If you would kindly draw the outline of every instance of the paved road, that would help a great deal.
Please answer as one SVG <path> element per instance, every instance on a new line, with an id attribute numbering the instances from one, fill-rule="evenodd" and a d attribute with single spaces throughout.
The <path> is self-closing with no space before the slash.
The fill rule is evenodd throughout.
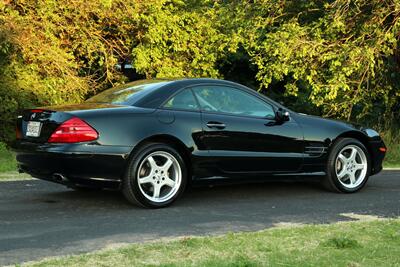
<path id="1" fill-rule="evenodd" d="M 222 186 L 210 188 L 193 188 L 170 208 L 158 210 L 147 210 L 129 206 L 119 193 L 106 191 L 85 193 L 73 191 L 58 185 L 37 180 L 6 182 L 0 182 L 0 265 L 40 259 L 44 257 L 85 252 L 129 242 L 139 242 L 186 235 L 220 234 L 229 231 L 244 231 L 264 229 L 280 222 L 305 223 L 326 223 L 351 219 L 341 214 L 350 213 L 377 215 L 387 217 L 400 216 L 400 171 L 387 171 L 371 178 L 368 185 L 362 192 L 347 195 L 325 192 L 315 185 L 303 182 L 254 184 L 250 185 Z"/>

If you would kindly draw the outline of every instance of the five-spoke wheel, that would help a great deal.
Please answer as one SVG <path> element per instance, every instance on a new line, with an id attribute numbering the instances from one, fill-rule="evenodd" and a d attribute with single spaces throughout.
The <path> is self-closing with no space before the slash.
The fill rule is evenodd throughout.
<path id="1" fill-rule="evenodd" d="M 167 201 L 175 195 L 180 186 L 182 175 L 181 169 L 179 163 L 175 157 L 169 153 L 164 151 L 156 151 L 147 156 L 140 165 L 137 173 L 138 179 L 137 179 L 139 187 L 143 195 L 150 200 L 156 202 L 163 202 Z"/>
<path id="2" fill-rule="evenodd" d="M 130 202 L 144 206 L 154 208 L 164 207 L 176 200 L 183 191 L 186 185 L 187 176 L 185 163 L 178 151 L 173 146 L 159 143 L 149 143 L 140 147 L 130 161 L 127 171 L 123 181 L 122 190 L 125 196 Z"/>
<path id="3" fill-rule="evenodd" d="M 363 150 L 359 147 L 355 145 L 348 145 L 343 148 L 338 155 L 336 161 L 336 174 L 338 178 L 340 183 L 344 186 L 348 188 L 355 188 L 363 182 L 367 175 L 367 160 L 366 155 Z"/>
<path id="4" fill-rule="evenodd" d="M 358 191 L 364 186 L 368 178 L 370 170 L 368 152 L 363 144 L 357 140 L 352 138 L 340 138 L 333 146 L 330 153 L 327 168 L 327 175 L 323 182 L 324 185 L 330 190 L 349 193 Z"/>

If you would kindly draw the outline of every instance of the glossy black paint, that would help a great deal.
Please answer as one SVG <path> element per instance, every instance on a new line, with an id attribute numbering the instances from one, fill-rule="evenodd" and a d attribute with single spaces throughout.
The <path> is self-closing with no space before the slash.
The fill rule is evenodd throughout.
<path id="1" fill-rule="evenodd" d="M 372 164 L 371 175 L 381 171 L 384 153 L 378 149 L 385 146 L 378 134 L 373 130 L 343 122 L 296 113 L 242 85 L 222 80 L 204 79 L 185 79 L 171 81 L 147 94 L 132 105 L 124 104 L 85 103 L 79 105 L 44 107 L 42 112 L 34 114 L 28 109 L 18 120 L 17 126 L 24 137 L 15 142 L 14 147 L 21 170 L 29 173 L 36 177 L 66 184 L 71 183 L 94 183 L 109 186 L 114 182 L 119 182 L 123 176 L 129 159 L 143 142 L 166 142 L 175 146 L 185 158 L 193 180 L 213 180 L 223 178 L 251 179 L 256 177 L 313 175 L 318 176 L 324 175 L 328 154 L 335 140 L 340 137 L 352 137 L 361 141 L 369 150 Z M 265 118 L 200 111 L 176 110 L 162 107 L 165 102 L 181 90 L 197 85 L 223 85 L 242 90 L 272 105 L 275 111 L 281 109 L 289 111 L 288 122 L 274 118 Z M 80 117 L 100 133 L 97 141 L 73 144 L 48 144 L 47 140 L 58 125 L 72 117 Z M 26 126 L 29 120 L 40 121 L 44 124 L 40 138 L 25 138 Z M 61 174 L 68 179 L 61 181 L 54 178 L 53 174 Z"/>

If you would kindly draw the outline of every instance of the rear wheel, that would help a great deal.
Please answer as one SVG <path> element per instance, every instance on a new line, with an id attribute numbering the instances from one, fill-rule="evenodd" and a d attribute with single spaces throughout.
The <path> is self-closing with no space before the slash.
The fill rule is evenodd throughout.
<path id="1" fill-rule="evenodd" d="M 139 148 L 131 159 L 123 181 L 122 191 L 127 200 L 132 203 L 151 208 L 158 208 L 165 207 L 171 204 L 181 195 L 185 188 L 187 179 L 186 167 L 184 161 L 175 148 L 167 144 L 155 143 L 148 143 Z"/>
<path id="2" fill-rule="evenodd" d="M 356 192 L 364 187 L 369 177 L 370 171 L 370 160 L 368 152 L 364 145 L 356 139 L 350 138 L 341 138 L 334 144 L 330 154 L 327 166 L 327 175 L 323 181 L 324 186 L 328 189 L 332 191 L 348 193 Z"/>

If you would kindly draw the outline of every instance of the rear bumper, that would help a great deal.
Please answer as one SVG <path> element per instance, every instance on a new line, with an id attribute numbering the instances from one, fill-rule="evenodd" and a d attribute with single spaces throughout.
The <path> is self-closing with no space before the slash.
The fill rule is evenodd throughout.
<path id="1" fill-rule="evenodd" d="M 65 184 L 72 183 L 83 183 L 88 180 L 91 183 L 100 182 L 120 182 L 125 170 L 127 159 L 131 150 L 131 147 L 113 146 L 104 146 L 90 143 L 70 144 L 40 144 L 23 141 L 18 141 L 13 145 L 13 149 L 16 153 L 16 157 L 20 170 L 29 174 L 37 178 Z M 66 178 L 65 180 L 55 176 L 60 175 Z"/>

